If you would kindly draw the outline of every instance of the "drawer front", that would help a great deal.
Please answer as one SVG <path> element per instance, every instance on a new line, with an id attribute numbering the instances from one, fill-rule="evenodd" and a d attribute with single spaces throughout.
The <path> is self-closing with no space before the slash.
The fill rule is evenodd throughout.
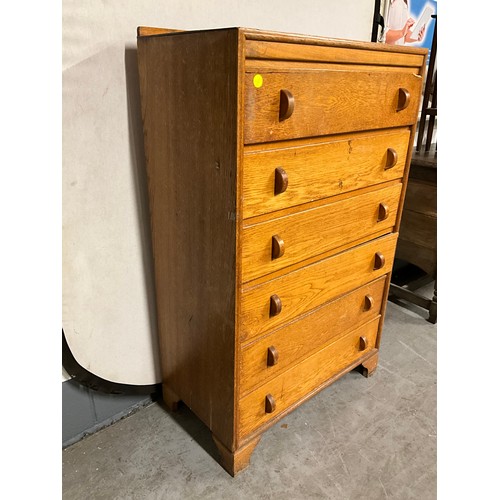
<path id="1" fill-rule="evenodd" d="M 324 198 L 403 177 L 410 133 L 407 128 L 396 132 L 365 135 L 355 135 L 317 140 L 313 143 L 309 142 L 295 141 L 283 144 L 278 149 L 273 144 L 257 151 L 247 149 L 244 155 L 243 178 L 243 197 L 242 201 L 243 219 Z"/>
<path id="2" fill-rule="evenodd" d="M 254 66 L 258 64 L 269 62 L 276 66 L 277 62 L 281 65 L 298 61 L 322 63 L 334 63 L 364 65 L 376 65 L 373 69 L 378 70 L 388 66 L 401 71 L 406 67 L 417 73 L 424 62 L 424 55 L 415 53 L 403 53 L 391 50 L 390 51 L 348 47 L 318 45 L 307 42 L 298 44 L 274 41 L 252 40 L 247 39 L 245 45 L 246 66 Z M 378 44 L 378 48 L 383 47 Z"/>
<path id="3" fill-rule="evenodd" d="M 259 73 L 250 72 L 245 74 L 245 116 L 244 139 L 246 144 L 325 135 L 408 125 L 412 125 L 417 118 L 422 81 L 421 76 L 413 73 L 399 72 L 325 70 L 285 71 L 264 69 Z"/>
<path id="4" fill-rule="evenodd" d="M 245 341 L 262 334 L 288 322 L 292 319 L 360 286 L 374 280 L 391 271 L 398 233 L 394 233 L 358 246 L 333 256 L 314 263 L 274 279 L 249 288 L 243 287 L 241 292 L 240 323 L 240 341 Z M 383 265 L 379 256 L 383 256 Z"/>
<path id="5" fill-rule="evenodd" d="M 243 347 L 241 357 L 240 394 L 243 395 L 284 371 L 308 355 L 350 331 L 377 317 L 380 313 L 385 286 L 386 278 L 382 277 L 335 300 L 294 321 L 283 326 L 271 333 Z"/>
<path id="6" fill-rule="evenodd" d="M 279 415 L 292 405 L 305 397 L 319 386 L 350 365 L 374 348 L 377 336 L 379 321 L 379 316 L 376 319 L 354 330 L 276 377 L 240 400 L 239 425 L 239 438 L 241 439 L 271 419 Z M 275 402 L 275 408 L 271 413 L 266 413 L 266 398 L 269 394 Z M 366 349 L 361 350 L 363 342 Z M 359 341 L 364 336 L 364 342 Z"/>
<path id="7" fill-rule="evenodd" d="M 243 283 L 278 270 L 370 235 L 374 233 L 386 230 L 390 232 L 395 223 L 399 204 L 402 184 L 398 183 L 389 187 L 350 197 L 267 221 L 244 227 L 242 232 L 241 247 L 242 277 Z"/>

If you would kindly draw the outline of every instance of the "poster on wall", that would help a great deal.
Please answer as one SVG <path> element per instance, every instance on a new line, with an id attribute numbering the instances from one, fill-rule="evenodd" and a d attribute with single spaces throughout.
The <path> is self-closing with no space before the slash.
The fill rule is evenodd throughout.
<path id="1" fill-rule="evenodd" d="M 385 17 L 385 29 L 383 33 L 383 41 L 388 44 L 395 45 L 402 45 L 423 47 L 431 49 L 435 20 L 432 16 L 437 14 L 437 0 L 389 0 L 386 7 L 387 11 Z"/>

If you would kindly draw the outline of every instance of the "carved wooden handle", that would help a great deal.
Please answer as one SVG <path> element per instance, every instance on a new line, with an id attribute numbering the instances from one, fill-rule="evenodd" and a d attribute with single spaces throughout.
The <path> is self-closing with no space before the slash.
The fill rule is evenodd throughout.
<path id="1" fill-rule="evenodd" d="M 282 303 L 280 297 L 275 294 L 271 296 L 270 301 L 270 317 L 276 316 L 277 315 L 281 312 L 282 308 Z"/>
<path id="2" fill-rule="evenodd" d="M 276 259 L 280 257 L 284 254 L 285 250 L 284 242 L 282 238 L 278 235 L 273 235 L 272 238 L 272 259 Z"/>
<path id="3" fill-rule="evenodd" d="M 374 304 L 374 300 L 372 296 L 368 294 L 365 296 L 364 303 L 364 311 L 368 311 L 372 308 Z"/>
<path id="4" fill-rule="evenodd" d="M 366 350 L 366 349 L 368 346 L 368 341 L 366 337 L 362 336 L 360 337 L 359 346 L 359 350 L 362 351 Z"/>
<path id="5" fill-rule="evenodd" d="M 294 110 L 295 104 L 295 100 L 293 94 L 289 90 L 283 89 L 280 92 L 280 100 L 279 117 L 279 121 L 283 121 L 289 118 L 292 114 Z"/>
<path id="6" fill-rule="evenodd" d="M 286 172 L 283 168 L 279 167 L 275 169 L 275 183 L 274 194 L 277 195 L 282 193 L 285 192 L 288 186 L 288 176 Z"/>
<path id="7" fill-rule="evenodd" d="M 410 93 L 407 89 L 403 88 L 399 88 L 398 95 L 398 100 L 397 111 L 401 111 L 408 107 L 410 100 Z"/>
<path id="8" fill-rule="evenodd" d="M 375 254 L 374 263 L 374 270 L 378 270 L 382 268 L 385 264 L 385 259 L 384 255 L 380 252 L 376 252 Z"/>
<path id="9" fill-rule="evenodd" d="M 387 218 L 389 214 L 389 209 L 388 205 L 382 202 L 379 204 L 378 217 L 377 221 L 379 222 L 384 220 L 387 219 Z"/>
<path id="10" fill-rule="evenodd" d="M 274 412 L 276 408 L 276 404 L 274 398 L 271 394 L 267 394 L 265 398 L 265 411 L 266 413 L 270 413 Z"/>
<path id="11" fill-rule="evenodd" d="M 386 170 L 394 167 L 396 164 L 398 160 L 398 156 L 396 150 L 392 148 L 388 148 L 387 151 L 387 159 L 385 167 Z"/>
<path id="12" fill-rule="evenodd" d="M 270 366 L 274 366 L 278 363 L 279 355 L 278 351 L 274 346 L 270 346 L 268 349 L 267 354 L 267 365 Z"/>

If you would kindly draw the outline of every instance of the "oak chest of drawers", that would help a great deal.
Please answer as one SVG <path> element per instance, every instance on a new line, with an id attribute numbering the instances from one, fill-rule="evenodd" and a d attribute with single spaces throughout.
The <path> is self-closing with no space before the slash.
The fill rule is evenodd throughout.
<path id="1" fill-rule="evenodd" d="M 236 28 L 186 32 L 149 28 L 138 28 L 138 55 L 150 208 L 164 401 L 172 408 L 181 400 L 208 426 L 221 453 L 221 464 L 233 475 L 246 466 L 262 432 L 314 394 L 357 366 L 367 377 L 376 368 L 387 295 L 408 172 L 408 162 L 419 105 L 426 50 Z"/>

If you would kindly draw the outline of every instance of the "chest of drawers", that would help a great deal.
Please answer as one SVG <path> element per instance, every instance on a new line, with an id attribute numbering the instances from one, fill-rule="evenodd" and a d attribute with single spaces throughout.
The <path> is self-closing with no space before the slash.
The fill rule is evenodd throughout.
<path id="1" fill-rule="evenodd" d="M 172 408 L 181 400 L 208 426 L 221 453 L 221 463 L 232 476 L 245 467 L 263 431 L 320 390 L 357 366 L 367 377 L 376 369 L 384 314 L 409 166 L 408 158 L 418 112 L 426 50 L 236 28 L 183 32 L 144 27 L 138 29 L 138 59 L 149 195 L 164 401 Z"/>

